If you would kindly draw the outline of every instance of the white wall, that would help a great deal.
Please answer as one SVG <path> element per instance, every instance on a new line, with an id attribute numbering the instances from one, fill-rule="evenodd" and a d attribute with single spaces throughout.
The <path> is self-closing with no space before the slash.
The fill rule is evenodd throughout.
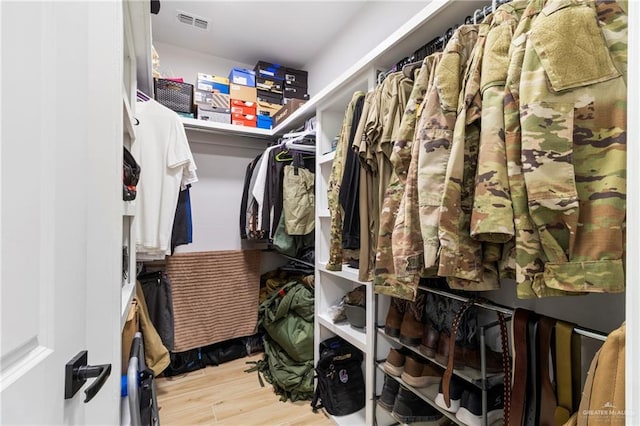
<path id="1" fill-rule="evenodd" d="M 309 72 L 309 92 L 312 96 L 317 93 L 400 27 L 414 15 L 425 7 L 426 2 L 418 1 L 373 1 L 366 4 L 361 13 L 355 19 L 348 23 L 348 27 L 336 37 L 326 46 L 322 53 L 305 64 L 303 68 Z M 417 45 L 415 49 L 421 47 Z"/>
<path id="2" fill-rule="evenodd" d="M 164 43 L 154 42 L 154 46 L 159 56 L 160 65 L 159 70 L 163 77 L 183 77 L 184 81 L 191 84 L 195 84 L 198 72 L 222 76 L 227 77 L 230 70 L 234 67 L 240 67 L 253 69 L 253 65 L 243 64 L 223 58 L 205 54 Z"/>

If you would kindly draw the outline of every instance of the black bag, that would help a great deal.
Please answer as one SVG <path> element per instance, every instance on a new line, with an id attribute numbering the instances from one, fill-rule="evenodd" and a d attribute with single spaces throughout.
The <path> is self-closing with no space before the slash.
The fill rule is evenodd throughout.
<path id="1" fill-rule="evenodd" d="M 365 385 L 362 370 L 363 355 L 361 351 L 339 337 L 335 337 L 324 341 L 320 345 L 320 357 L 315 368 L 317 381 L 315 394 L 311 404 L 314 412 L 323 407 L 329 414 L 339 416 L 347 415 L 362 409 L 365 405 Z"/>
<path id="2" fill-rule="evenodd" d="M 123 201 L 133 201 L 136 197 L 136 186 L 139 180 L 141 170 L 139 165 L 136 161 L 133 156 L 127 148 L 123 146 Z"/>
<path id="3" fill-rule="evenodd" d="M 163 375 L 166 377 L 174 376 L 179 374 L 183 374 L 200 369 L 205 368 L 206 365 L 202 358 L 201 348 L 197 348 L 186 351 L 175 353 L 170 351 L 170 365 L 163 371 Z"/>

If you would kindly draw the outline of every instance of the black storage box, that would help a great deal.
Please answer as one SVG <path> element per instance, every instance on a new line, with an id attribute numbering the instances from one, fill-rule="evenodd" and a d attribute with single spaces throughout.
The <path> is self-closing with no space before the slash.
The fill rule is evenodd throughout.
<path id="1" fill-rule="evenodd" d="M 259 61 L 254 68 L 254 70 L 256 73 L 256 77 L 268 78 L 278 80 L 284 80 L 285 76 L 285 68 L 278 64 L 274 64 L 264 61 Z"/>
<path id="2" fill-rule="evenodd" d="M 161 104 L 177 112 L 192 113 L 192 109 L 194 94 L 194 87 L 192 84 L 184 83 L 166 79 L 155 79 L 154 82 L 155 100 Z"/>
<path id="3" fill-rule="evenodd" d="M 267 91 L 259 90 L 257 90 L 257 96 L 258 102 L 266 102 L 272 104 L 280 104 L 281 106 L 283 99 L 283 95 Z"/>
<path id="4" fill-rule="evenodd" d="M 290 68 L 286 68 L 284 80 L 285 80 L 286 84 L 294 85 L 298 87 L 307 87 L 308 81 L 308 75 L 307 71 L 302 70 L 298 70 Z"/>
<path id="5" fill-rule="evenodd" d="M 293 98 L 297 99 L 308 100 L 310 96 L 305 92 L 307 92 L 307 88 L 301 88 L 293 86 L 285 86 L 284 91 L 284 97 L 287 98 Z"/>

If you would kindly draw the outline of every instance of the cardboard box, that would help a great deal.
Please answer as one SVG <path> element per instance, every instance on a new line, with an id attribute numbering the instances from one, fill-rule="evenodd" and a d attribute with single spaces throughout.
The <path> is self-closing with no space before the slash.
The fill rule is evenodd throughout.
<path id="1" fill-rule="evenodd" d="M 256 83 L 256 74 L 254 71 L 242 68 L 235 67 L 230 71 L 229 78 L 230 83 L 235 84 L 251 87 L 255 87 Z"/>
<path id="2" fill-rule="evenodd" d="M 271 129 L 273 125 L 273 119 L 270 117 L 262 115 L 258 115 L 257 118 L 257 127 L 260 128 L 267 129 Z"/>
<path id="3" fill-rule="evenodd" d="M 229 113 L 220 112 L 208 106 L 203 104 L 199 104 L 197 112 L 198 112 L 198 119 L 202 120 L 222 123 L 229 124 L 231 123 L 231 114 Z"/>
<path id="4" fill-rule="evenodd" d="M 271 78 L 256 77 L 256 88 L 260 90 L 270 91 L 275 93 L 282 94 L 283 88 L 283 81 L 279 80 L 269 79 Z"/>
<path id="5" fill-rule="evenodd" d="M 266 116 L 273 117 L 283 106 L 279 104 L 270 104 L 272 103 L 257 101 L 257 116 Z"/>
<path id="6" fill-rule="evenodd" d="M 269 78 L 279 80 L 284 80 L 285 76 L 285 68 L 278 64 L 274 64 L 264 61 L 259 61 L 254 68 L 257 76 L 265 78 Z"/>
<path id="7" fill-rule="evenodd" d="M 265 102 L 273 104 L 282 104 L 283 96 L 280 94 L 278 94 L 266 91 L 261 90 L 257 90 L 257 101 L 260 102 Z"/>
<path id="8" fill-rule="evenodd" d="M 286 119 L 290 115 L 302 106 L 307 101 L 296 99 L 290 99 L 287 104 L 282 107 L 275 115 L 274 118 L 273 126 L 276 127 Z"/>
<path id="9" fill-rule="evenodd" d="M 198 77 L 196 86 L 196 90 L 213 92 L 225 94 L 229 94 L 229 79 L 225 77 L 210 75 L 202 73 L 198 73 Z"/>
<path id="10" fill-rule="evenodd" d="M 220 93 L 215 93 L 207 91 L 196 91 L 194 99 L 195 104 L 200 105 L 202 104 L 219 112 L 223 112 L 230 113 L 230 99 L 229 95 Z"/>
<path id="11" fill-rule="evenodd" d="M 285 68 L 285 76 L 284 81 L 288 84 L 294 85 L 298 87 L 306 87 L 308 82 L 308 75 L 307 71 L 302 70 L 298 70 L 290 68 Z"/>
<path id="12" fill-rule="evenodd" d="M 230 98 L 245 101 L 253 102 L 257 102 L 257 91 L 255 87 L 250 87 L 242 85 L 231 83 L 230 86 Z"/>
<path id="13" fill-rule="evenodd" d="M 306 92 L 306 88 L 300 88 L 293 86 L 285 86 L 283 94 L 285 98 L 293 98 L 297 99 L 308 100 L 309 96 Z"/>
<path id="14" fill-rule="evenodd" d="M 234 114 L 236 113 L 246 115 L 251 115 L 256 116 L 256 102 L 249 102 L 238 100 L 233 99 L 231 102 L 231 113 Z"/>
<path id="15" fill-rule="evenodd" d="M 235 113 L 231 113 L 231 124 L 244 126 L 249 127 L 257 127 L 257 117 L 254 115 L 248 115 Z"/>

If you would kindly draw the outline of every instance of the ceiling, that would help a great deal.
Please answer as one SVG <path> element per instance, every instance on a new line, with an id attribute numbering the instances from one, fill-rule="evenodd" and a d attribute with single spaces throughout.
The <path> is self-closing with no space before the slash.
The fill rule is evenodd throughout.
<path id="1" fill-rule="evenodd" d="M 364 6 L 368 0 L 346 1 L 224 1 L 218 0 L 198 1 L 175 0 L 171 1 L 162 0 L 160 13 L 152 18 L 153 40 L 246 64 L 254 64 L 258 59 L 276 63 L 286 64 L 293 67 L 301 67 L 317 55 L 342 31 Z M 204 30 L 181 23 L 177 20 L 178 11 L 209 21 L 208 30 Z"/>

